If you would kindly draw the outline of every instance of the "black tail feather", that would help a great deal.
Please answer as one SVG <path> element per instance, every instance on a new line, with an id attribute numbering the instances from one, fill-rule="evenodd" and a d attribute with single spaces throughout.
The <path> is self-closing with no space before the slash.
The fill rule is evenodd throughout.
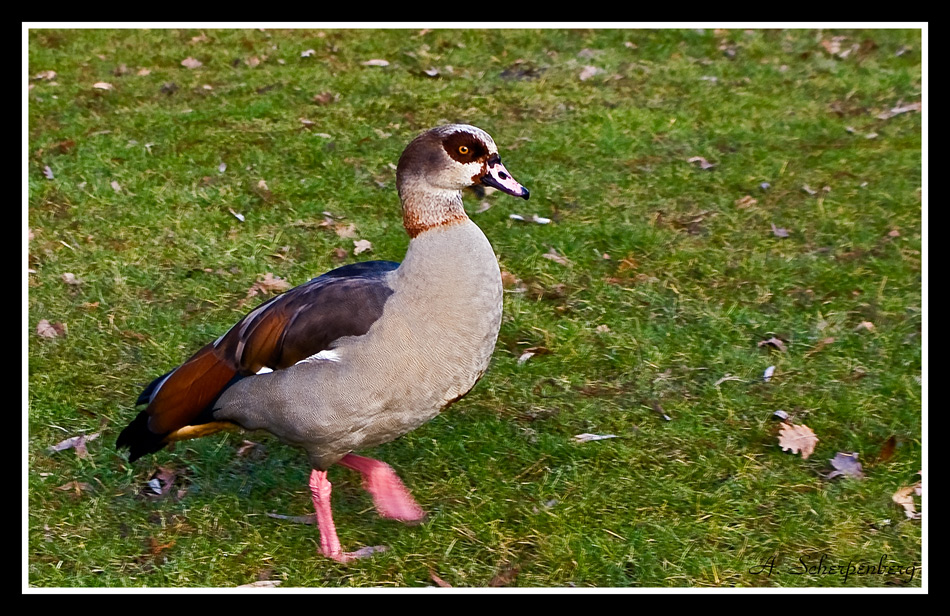
<path id="1" fill-rule="evenodd" d="M 129 461 L 131 462 L 145 455 L 156 452 L 165 447 L 164 434 L 155 434 L 148 429 L 148 413 L 143 410 L 136 417 L 120 434 L 116 442 L 117 450 L 127 446 L 130 450 Z"/>

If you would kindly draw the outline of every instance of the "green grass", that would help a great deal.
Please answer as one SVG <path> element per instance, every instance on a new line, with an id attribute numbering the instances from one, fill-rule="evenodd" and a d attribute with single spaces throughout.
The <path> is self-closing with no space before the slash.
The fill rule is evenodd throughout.
<path id="1" fill-rule="evenodd" d="M 55 69 L 55 81 L 32 79 L 29 100 L 29 247 L 28 584 L 37 587 L 234 586 L 267 577 L 285 586 L 431 586 L 430 570 L 453 586 L 487 586 L 499 575 L 516 587 L 921 586 L 921 576 L 803 574 L 800 563 L 921 565 L 921 527 L 890 500 L 921 469 L 921 114 L 909 111 L 882 121 L 878 113 L 922 99 L 920 30 L 830 31 L 464 30 L 205 30 L 144 30 L 34 30 L 29 35 L 29 76 Z M 506 292 L 504 321 L 491 369 L 467 398 L 419 430 L 370 452 L 393 465 L 431 517 L 416 528 L 379 518 L 353 472 L 333 468 L 335 518 L 345 549 L 385 543 L 391 551 L 345 567 L 317 556 L 317 528 L 268 518 L 267 512 L 300 515 L 310 512 L 305 456 L 263 433 L 245 435 L 264 446 L 256 456 L 238 457 L 241 435 L 222 434 L 187 442 L 130 465 L 112 446 L 142 386 L 221 333 L 260 300 L 244 300 L 252 283 L 268 271 L 298 285 L 342 261 L 402 258 L 408 241 L 401 225 L 392 167 L 408 140 L 428 127 L 456 120 L 476 124 L 493 134 L 508 168 L 532 193 L 528 203 L 502 195 L 465 200 L 508 271 L 526 290 Z M 811 427 L 821 440 L 808 460 L 779 449 L 774 410 Z M 176 469 L 184 496 L 154 500 L 140 494 L 159 465 Z M 354 258 L 352 241 L 319 226 L 325 210 L 353 225 L 374 249 Z M 828 480 L 829 460 L 838 452 L 859 452 L 867 478 Z M 82 432 L 102 432 L 85 457 L 45 449 Z M 861 46 L 841 59 L 821 46 L 834 35 Z M 45 339 L 35 333 L 40 320 L 66 324 L 66 335 Z M 511 213 L 550 217 L 550 225 L 513 222 Z M 619 438 L 579 444 L 572 437 L 585 431 Z M 518 365 L 519 355 L 533 345 L 551 350 Z M 56 489 L 72 480 L 90 484 L 80 495 Z M 541 256 L 552 248 L 571 261 L 567 267 Z M 787 352 L 757 345 L 775 334 Z M 891 435 L 898 444 L 892 456 L 877 457 Z M 686 161 L 696 155 L 716 165 L 708 171 Z M 774 556 L 772 575 L 750 572 Z M 204 63 L 192 71 L 179 64 L 189 55 Z M 385 68 L 361 64 L 375 57 L 390 61 Z M 581 81 L 587 64 L 604 71 Z M 63 283 L 67 271 L 82 283 Z"/>

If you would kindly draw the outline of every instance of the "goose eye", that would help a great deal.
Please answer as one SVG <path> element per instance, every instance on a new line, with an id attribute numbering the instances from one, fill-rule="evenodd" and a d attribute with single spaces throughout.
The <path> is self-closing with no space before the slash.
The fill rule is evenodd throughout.
<path id="1" fill-rule="evenodd" d="M 470 150 L 471 149 L 467 146 L 463 145 L 459 146 L 458 151 L 460 154 L 465 155 L 469 154 Z"/>

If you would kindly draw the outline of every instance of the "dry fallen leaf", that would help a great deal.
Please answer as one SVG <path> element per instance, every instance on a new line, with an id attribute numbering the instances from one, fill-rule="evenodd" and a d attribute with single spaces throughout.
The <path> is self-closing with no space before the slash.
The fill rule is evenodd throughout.
<path id="1" fill-rule="evenodd" d="M 784 423 L 780 431 L 779 438 L 779 443 L 783 451 L 790 451 L 794 454 L 801 452 L 802 458 L 806 459 L 812 454 L 819 439 L 811 429 L 805 425 L 800 425 L 789 423 Z"/>
<path id="2" fill-rule="evenodd" d="M 535 346 L 524 350 L 518 360 L 516 365 L 521 365 L 525 363 L 529 359 L 535 355 L 542 354 L 547 354 L 551 352 L 550 350 L 544 347 L 539 346 Z"/>
<path id="3" fill-rule="evenodd" d="M 238 588 L 271 588 L 280 586 L 282 582 L 281 580 L 261 580 L 245 584 L 239 585 Z"/>
<path id="4" fill-rule="evenodd" d="M 787 350 L 786 346 L 782 340 L 778 338 L 773 336 L 766 340 L 759 341 L 757 345 L 758 347 L 767 346 L 771 346 L 778 350 L 782 352 L 786 352 Z"/>
<path id="5" fill-rule="evenodd" d="M 598 74 L 605 72 L 604 70 L 597 67 L 588 65 L 589 66 L 584 66 L 579 76 L 580 80 L 584 81 L 591 78 Z"/>
<path id="6" fill-rule="evenodd" d="M 113 90 L 114 88 L 110 83 L 104 82 L 97 82 L 93 84 L 93 88 L 105 90 Z"/>
<path id="7" fill-rule="evenodd" d="M 861 464 L 858 460 L 858 453 L 849 453 L 837 452 L 834 458 L 830 461 L 835 470 L 828 475 L 828 479 L 832 479 L 839 476 L 847 476 L 857 478 L 864 478 L 863 468 Z"/>
<path id="8" fill-rule="evenodd" d="M 189 69 L 195 69 L 202 66 L 202 62 L 194 58 L 189 56 L 181 62 L 181 65 Z"/>
<path id="9" fill-rule="evenodd" d="M 354 255 L 357 255 L 372 249 L 372 243 L 368 240 L 362 239 L 360 240 L 354 240 Z"/>
<path id="10" fill-rule="evenodd" d="M 260 294 L 278 293 L 290 289 L 291 285 L 284 279 L 275 276 L 271 273 L 267 272 L 262 279 L 257 280 L 249 289 L 245 300 Z"/>
<path id="11" fill-rule="evenodd" d="M 862 321 L 855 327 L 855 331 L 865 329 L 872 332 L 874 328 L 874 324 L 868 321 Z"/>
<path id="12" fill-rule="evenodd" d="M 708 162 L 704 157 L 699 156 L 695 156 L 688 159 L 687 160 L 688 163 L 698 163 L 699 168 L 704 169 L 710 169 L 716 166 L 716 164 Z"/>
<path id="13" fill-rule="evenodd" d="M 763 374 L 763 379 L 765 382 L 769 382 L 774 374 L 775 370 L 775 366 L 774 365 L 768 366 L 765 370 Z"/>
<path id="14" fill-rule="evenodd" d="M 86 482 L 72 481 L 55 488 L 59 491 L 73 491 L 75 496 L 80 496 L 82 492 L 88 491 L 92 491 L 92 486 Z"/>
<path id="15" fill-rule="evenodd" d="M 789 237 L 789 232 L 787 229 L 775 226 L 774 223 L 770 223 L 771 227 L 773 233 L 776 237 L 785 238 Z"/>
<path id="16" fill-rule="evenodd" d="M 892 434 L 885 442 L 882 446 L 877 458 L 876 463 L 884 462 L 890 459 L 893 455 L 896 449 L 897 443 L 896 437 Z"/>
<path id="17" fill-rule="evenodd" d="M 882 119 L 888 119 L 896 115 L 912 111 L 921 111 L 921 102 L 915 102 L 910 104 L 897 106 L 878 115 L 877 118 Z"/>
<path id="18" fill-rule="evenodd" d="M 389 65 L 389 61 L 382 59 L 371 59 L 361 63 L 362 65 L 367 66 L 375 66 L 384 67 Z"/>
<path id="19" fill-rule="evenodd" d="M 916 507 L 914 499 L 915 494 L 919 496 L 922 490 L 922 485 L 920 480 L 915 484 L 910 486 L 902 487 L 892 495 L 892 501 L 901 506 L 904 510 L 905 514 L 908 519 L 920 519 L 922 514 L 916 511 Z"/>
<path id="20" fill-rule="evenodd" d="M 750 207 L 757 204 L 757 200 L 750 195 L 746 195 L 743 197 L 737 200 L 733 203 L 739 208 L 743 208 Z"/>
<path id="21" fill-rule="evenodd" d="M 162 544 L 154 537 L 150 537 L 149 542 L 149 551 L 151 555 L 156 556 L 160 554 L 165 550 L 169 549 L 175 545 L 175 541 L 173 538 L 170 542 Z"/>
<path id="22" fill-rule="evenodd" d="M 169 492 L 177 476 L 177 472 L 169 468 L 159 466 L 146 483 L 146 489 L 143 490 L 147 496 L 164 496 Z"/>
<path id="23" fill-rule="evenodd" d="M 334 230 L 338 237 L 346 239 L 352 239 L 357 237 L 356 225 L 354 224 L 345 225 L 340 223 L 334 225 Z"/>
<path id="24" fill-rule="evenodd" d="M 501 569 L 488 583 L 488 587 L 499 587 L 506 586 L 512 583 L 521 569 L 517 566 L 505 564 Z"/>
<path id="25" fill-rule="evenodd" d="M 94 433 L 87 435 L 80 435 L 66 439 L 54 445 L 47 448 L 48 453 L 53 453 L 70 449 L 75 449 L 76 455 L 81 458 L 87 457 L 86 443 L 97 438 L 100 433 Z"/>
<path id="26" fill-rule="evenodd" d="M 430 577 L 437 586 L 447 588 L 451 588 L 452 586 L 440 578 L 434 571 L 435 570 L 430 569 L 429 571 Z"/>
<path id="27" fill-rule="evenodd" d="M 255 448 L 259 447 L 259 443 L 247 440 L 243 440 L 242 444 L 238 447 L 236 454 L 242 457 L 252 452 Z"/>
<path id="28" fill-rule="evenodd" d="M 41 319 L 37 325 L 36 332 L 39 336 L 47 338 L 55 338 L 65 334 L 67 330 L 65 323 L 51 323 L 45 319 Z"/>
<path id="29" fill-rule="evenodd" d="M 79 285 L 83 282 L 79 279 L 72 273 L 67 272 L 62 274 L 61 278 L 63 282 L 69 285 Z"/>
<path id="30" fill-rule="evenodd" d="M 540 256 L 553 261 L 564 266 L 568 266 L 572 263 L 568 259 L 557 253 L 556 249 L 551 248 L 548 252 Z"/>

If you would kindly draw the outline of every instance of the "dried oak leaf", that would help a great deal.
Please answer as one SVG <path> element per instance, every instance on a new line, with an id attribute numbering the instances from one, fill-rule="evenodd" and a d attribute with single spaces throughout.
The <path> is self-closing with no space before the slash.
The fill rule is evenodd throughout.
<path id="1" fill-rule="evenodd" d="M 922 485 L 920 480 L 913 485 L 902 487 L 892 495 L 892 501 L 901 506 L 904 510 L 905 514 L 908 519 L 920 519 L 922 514 L 916 510 L 914 495 L 920 495 L 922 490 Z"/>
<path id="2" fill-rule="evenodd" d="M 553 261 L 564 266 L 568 266 L 572 263 L 568 259 L 561 255 L 552 247 L 548 252 L 540 256 Z"/>
<path id="3" fill-rule="evenodd" d="M 789 423 L 784 423 L 779 434 L 779 444 L 783 451 L 790 451 L 794 454 L 801 452 L 802 458 L 806 459 L 812 454 L 819 439 L 811 429 L 804 424 L 800 425 Z"/>
<path id="4" fill-rule="evenodd" d="M 354 249 L 353 253 L 356 255 L 372 250 L 372 244 L 369 240 L 362 239 L 358 240 L 354 240 Z"/>
<path id="5" fill-rule="evenodd" d="M 64 335 L 67 331 L 65 323 L 51 323 L 45 319 L 41 319 L 37 325 L 36 332 L 39 336 L 47 338 L 55 338 Z"/>
<path id="6" fill-rule="evenodd" d="M 687 159 L 687 163 L 698 163 L 699 168 L 706 170 L 710 169 L 716 166 L 716 164 L 708 162 L 704 157 L 698 156 L 694 156 Z"/>
<path id="7" fill-rule="evenodd" d="M 262 279 L 255 282 L 249 289 L 245 299 L 249 299 L 259 294 L 279 293 L 287 290 L 291 288 L 290 283 L 283 279 L 275 276 L 271 273 L 267 272 Z"/>
<path id="8" fill-rule="evenodd" d="M 782 352 L 786 352 L 787 348 L 783 341 L 778 338 L 773 336 L 766 340 L 759 341 L 757 345 L 759 347 L 767 346 L 771 346 L 778 350 Z"/>
<path id="9" fill-rule="evenodd" d="M 53 453 L 70 449 L 75 449 L 77 456 L 84 459 L 87 455 L 86 443 L 97 438 L 101 434 L 97 432 L 89 435 L 80 435 L 63 440 L 47 449 L 48 453 Z"/>
<path id="10" fill-rule="evenodd" d="M 429 571 L 430 577 L 437 586 L 451 589 L 452 585 L 446 582 L 435 573 L 431 568 Z"/>
<path id="11" fill-rule="evenodd" d="M 839 476 L 847 476 L 857 478 L 865 478 L 861 464 L 858 460 L 858 453 L 849 453 L 837 452 L 834 458 L 829 461 L 835 469 L 828 475 L 828 479 L 832 479 Z"/>

